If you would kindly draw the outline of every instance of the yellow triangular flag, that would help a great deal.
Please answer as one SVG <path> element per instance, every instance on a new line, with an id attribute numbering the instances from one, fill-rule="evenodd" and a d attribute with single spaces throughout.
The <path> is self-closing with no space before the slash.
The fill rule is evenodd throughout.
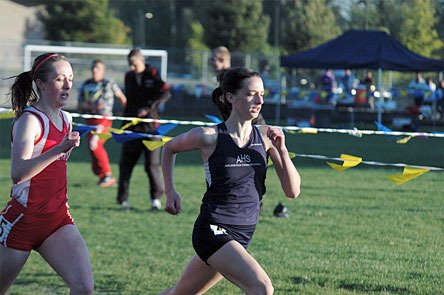
<path id="1" fill-rule="evenodd" d="M 106 129 L 110 132 L 112 132 L 118 134 L 123 134 L 124 132 L 123 130 L 109 127 Z"/>
<path id="2" fill-rule="evenodd" d="M 329 162 L 326 163 L 332 168 L 338 171 L 343 171 L 351 167 L 344 167 L 344 166 Z"/>
<path id="3" fill-rule="evenodd" d="M 162 147 L 165 143 L 161 141 L 150 141 L 144 140 L 143 143 L 146 147 L 148 150 L 152 151 L 160 147 Z"/>
<path id="4" fill-rule="evenodd" d="M 314 128 L 306 127 L 308 128 L 303 128 L 301 129 L 301 133 L 306 134 L 317 134 L 318 132 L 319 131 L 315 128 Z"/>
<path id="5" fill-rule="evenodd" d="M 124 131 L 110 127 L 107 127 L 108 132 L 103 132 L 103 130 L 99 131 L 100 132 L 94 131 L 92 129 L 91 134 L 96 135 L 102 140 L 108 141 L 107 140 L 112 137 L 111 131 L 112 132 L 119 134 L 124 133 Z"/>
<path id="6" fill-rule="evenodd" d="M 295 157 L 296 157 L 296 153 L 290 152 L 288 152 L 288 154 L 290 158 L 291 159 Z M 271 159 L 272 158 L 268 158 L 268 162 L 267 165 L 269 166 L 273 165 L 273 163 Z"/>
<path id="7" fill-rule="evenodd" d="M 101 140 L 105 140 L 105 141 L 112 137 L 112 134 L 108 132 L 109 133 L 102 133 L 96 134 Z"/>
<path id="8" fill-rule="evenodd" d="M 148 150 L 152 151 L 163 146 L 167 142 L 173 138 L 169 137 L 162 137 L 161 141 L 152 141 L 144 140 L 143 143 L 146 147 Z"/>
<path id="9" fill-rule="evenodd" d="M 135 125 L 143 121 L 140 120 L 142 119 L 136 119 L 138 118 L 134 119 L 130 122 L 124 125 L 124 127 L 123 125 L 121 129 L 124 130 L 130 127 L 131 126 Z"/>
<path id="10" fill-rule="evenodd" d="M 387 176 L 389 180 L 393 181 L 395 184 L 400 185 L 405 183 L 431 170 L 427 169 L 415 168 L 409 167 L 405 167 L 402 174 L 398 174 L 392 175 Z"/>
<path id="11" fill-rule="evenodd" d="M 411 140 L 414 136 L 409 136 L 402 139 L 396 141 L 398 142 L 396 143 L 400 144 L 404 144 Z"/>
<path id="12" fill-rule="evenodd" d="M 12 111 L 6 111 L 8 112 L 4 112 L 0 113 L 0 119 L 8 119 L 13 118 L 15 117 L 15 113 Z"/>
<path id="13" fill-rule="evenodd" d="M 362 162 L 362 158 L 357 157 L 345 154 L 341 154 L 340 157 L 344 161 L 342 165 L 337 164 L 329 162 L 327 162 L 328 165 L 334 169 L 338 171 L 343 171 L 352 167 L 354 167 L 358 165 Z"/>

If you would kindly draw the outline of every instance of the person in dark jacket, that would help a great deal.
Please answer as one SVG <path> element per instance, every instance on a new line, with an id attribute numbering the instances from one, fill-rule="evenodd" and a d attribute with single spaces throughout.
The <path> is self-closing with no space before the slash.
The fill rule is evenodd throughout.
<path id="1" fill-rule="evenodd" d="M 157 69 L 148 64 L 145 64 L 145 59 L 140 49 L 132 49 L 128 56 L 128 60 L 130 71 L 125 74 L 125 93 L 127 98 L 127 102 L 124 115 L 128 117 L 147 118 L 159 119 L 159 106 L 167 101 L 171 96 L 168 84 L 162 80 Z M 129 209 L 130 205 L 128 202 L 130 180 L 133 169 L 142 153 L 144 154 L 145 159 L 144 166 L 149 180 L 152 209 L 157 210 L 161 208 L 161 204 L 160 199 L 164 192 L 163 182 L 161 174 L 160 161 L 161 148 L 153 151 L 148 150 L 144 145 L 141 139 L 137 139 L 123 143 L 121 157 L 119 165 L 119 181 L 117 197 L 117 203 L 121 205 L 125 209 Z M 138 133 L 149 133 L 155 130 L 156 124 L 143 122 L 126 129 Z"/>

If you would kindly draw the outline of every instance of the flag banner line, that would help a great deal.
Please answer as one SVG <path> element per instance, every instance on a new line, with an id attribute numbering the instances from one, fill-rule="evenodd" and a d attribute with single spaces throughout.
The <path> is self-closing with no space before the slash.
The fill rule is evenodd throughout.
<path id="1" fill-rule="evenodd" d="M 368 165 L 377 166 L 383 166 L 404 167 L 409 167 L 413 168 L 424 169 L 432 171 L 444 171 L 444 168 L 438 167 L 425 166 L 417 165 L 413 165 L 401 163 L 385 163 L 373 161 L 361 161 L 360 163 Z M 343 158 L 339 158 L 329 157 L 321 155 L 301 154 L 296 154 L 296 157 L 300 157 L 317 159 L 322 160 L 332 160 L 339 161 L 343 162 L 345 160 Z"/>
<path id="2" fill-rule="evenodd" d="M 429 137 L 444 138 L 444 132 L 415 132 L 393 131 L 369 130 L 360 130 L 356 128 L 352 129 L 319 128 L 311 127 L 283 126 L 276 126 L 285 131 L 295 131 L 306 134 L 327 133 L 333 133 L 346 134 L 359 137 L 363 135 L 381 135 L 402 136 L 425 137 Z M 130 121 L 137 120 L 140 122 L 144 122 L 148 123 L 155 122 L 162 124 L 171 123 L 181 125 L 206 126 L 213 126 L 217 124 L 213 122 L 196 121 L 176 120 L 156 119 L 114 116 L 106 116 L 107 119 L 114 120 Z M 99 115 L 95 115 L 74 113 L 70 113 L 73 118 L 104 118 L 104 116 Z"/>

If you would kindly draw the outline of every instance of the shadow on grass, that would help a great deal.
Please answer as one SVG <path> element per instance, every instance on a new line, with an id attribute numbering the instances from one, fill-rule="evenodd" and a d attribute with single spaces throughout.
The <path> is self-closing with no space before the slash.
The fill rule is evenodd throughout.
<path id="1" fill-rule="evenodd" d="M 383 292 L 387 292 L 395 294 L 412 294 L 411 290 L 406 288 L 388 285 L 374 285 L 361 283 L 345 282 L 339 282 L 339 284 L 335 284 L 333 281 L 329 283 L 327 279 L 323 278 L 313 278 L 297 276 L 292 278 L 293 284 L 298 285 L 315 285 L 322 288 L 328 285 L 335 285 L 337 289 L 343 289 L 354 292 L 369 292 L 373 293 L 374 292 L 378 293 Z"/>
<path id="2" fill-rule="evenodd" d="M 94 292 L 97 294 L 124 294 L 126 282 L 120 281 L 118 275 L 102 274 L 94 274 Z M 61 278 L 55 273 L 33 273 L 31 278 L 20 278 L 15 281 L 14 284 L 15 285 L 25 286 L 35 284 L 39 285 L 43 285 L 44 281 L 51 277 L 55 277 L 60 278 L 59 283 L 55 282 L 51 287 L 59 294 L 64 294 L 57 292 L 64 290 L 68 288 Z"/>
<path id="3" fill-rule="evenodd" d="M 54 272 L 37 272 L 39 273 L 34 273 L 33 272 L 32 277 L 29 275 L 18 277 L 16 281 L 15 280 L 14 285 L 27 285 L 36 283 L 40 283 L 43 280 L 47 279 L 51 277 L 60 277 Z"/>
<path id="4" fill-rule="evenodd" d="M 411 290 L 404 288 L 395 286 L 385 285 L 369 285 L 357 283 L 351 283 L 343 282 L 337 287 L 339 288 L 348 290 L 352 291 L 367 292 L 389 292 L 395 294 L 412 294 Z"/>
<path id="5" fill-rule="evenodd" d="M 300 285 L 307 285 L 311 284 L 312 285 L 316 285 L 320 287 L 324 287 L 327 282 L 327 280 L 323 278 L 309 278 L 305 276 L 304 277 L 296 276 L 297 277 L 293 277 L 292 280 L 293 284 Z"/>
<path id="6" fill-rule="evenodd" d="M 109 274 L 103 274 L 97 273 L 99 274 L 94 274 L 94 292 L 97 294 L 124 294 L 125 292 L 125 287 L 126 283 L 123 281 L 119 281 L 121 280 L 117 275 Z"/>
<path id="7" fill-rule="evenodd" d="M 84 209 L 89 210 L 95 212 L 106 211 L 110 211 L 126 213 L 138 213 L 143 214 L 150 213 L 152 214 L 165 213 L 164 210 L 154 210 L 147 208 L 142 208 L 132 207 L 128 210 L 124 209 L 118 205 L 114 207 L 104 206 L 90 206 L 84 205 L 86 206 L 78 205 L 70 205 L 70 208 L 77 210 L 77 209 L 86 210 Z"/>
<path id="8" fill-rule="evenodd" d="M 118 275 L 112 274 L 108 274 L 94 273 L 94 292 L 97 294 L 131 294 L 126 291 L 127 282 L 123 281 Z M 23 277 L 19 277 L 14 283 L 14 285 L 19 286 L 25 287 L 31 285 L 35 285 L 44 286 L 44 282 L 51 278 L 55 278 L 59 279 L 51 283 L 51 286 L 48 285 L 47 288 L 50 288 L 56 294 L 64 294 L 68 287 L 58 275 L 54 272 L 36 272 L 31 275 Z M 156 294 L 159 290 L 143 290 L 150 294 Z M 15 294 L 12 291 L 11 294 Z"/>

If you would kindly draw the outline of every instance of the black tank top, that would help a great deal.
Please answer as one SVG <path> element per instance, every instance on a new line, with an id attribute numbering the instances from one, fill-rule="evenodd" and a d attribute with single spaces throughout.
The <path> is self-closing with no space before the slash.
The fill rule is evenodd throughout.
<path id="1" fill-rule="evenodd" d="M 257 223 L 260 209 L 260 201 L 265 191 L 265 183 L 267 167 L 267 155 L 261 133 L 257 127 L 253 125 L 252 131 L 249 142 L 242 148 L 238 147 L 227 131 L 225 123 L 221 123 L 217 125 L 218 135 L 216 147 L 213 153 L 205 164 L 207 190 L 203 198 L 201 208 L 201 216 L 211 221 L 223 224 L 236 225 L 253 225 Z"/>

